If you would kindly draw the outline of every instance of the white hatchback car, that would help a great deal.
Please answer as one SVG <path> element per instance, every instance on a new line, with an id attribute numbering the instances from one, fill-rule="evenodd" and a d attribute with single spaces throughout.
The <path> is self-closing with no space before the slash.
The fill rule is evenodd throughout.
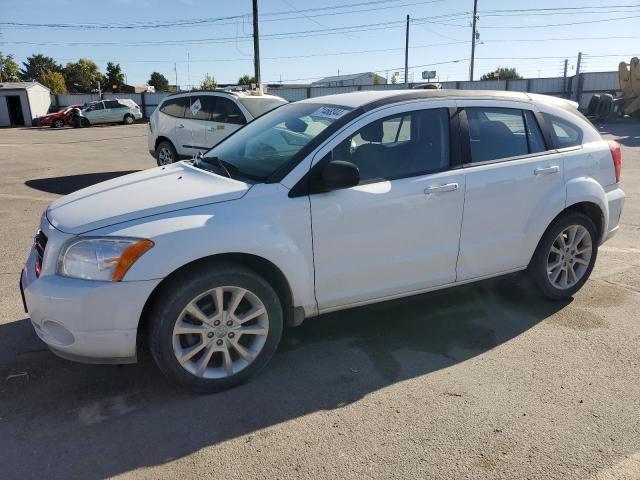
<path id="1" fill-rule="evenodd" d="M 229 91 L 221 90 L 183 93 L 169 96 L 162 101 L 151 116 L 148 125 L 148 143 L 149 153 L 156 158 L 158 165 L 167 165 L 182 159 L 192 158 L 197 154 L 205 152 L 247 123 L 261 115 L 288 102 L 281 97 L 265 94 L 260 94 L 256 91 Z"/>
<path id="2" fill-rule="evenodd" d="M 595 128 L 566 100 L 522 93 L 432 90 L 359 92 L 315 98 L 283 106 L 249 123 L 201 157 L 117 178 L 73 193 L 52 203 L 43 214 L 35 243 L 20 278 L 26 307 L 37 333 L 57 355 L 81 361 L 121 363 L 135 361 L 138 346 L 146 340 L 160 369 L 170 378 L 196 391 L 209 392 L 234 386 L 262 368 L 275 352 L 285 325 L 297 325 L 306 317 L 527 270 L 543 294 L 552 299 L 568 298 L 585 283 L 594 265 L 599 245 L 616 233 L 625 197 L 620 187 L 620 146 L 603 140 Z"/>

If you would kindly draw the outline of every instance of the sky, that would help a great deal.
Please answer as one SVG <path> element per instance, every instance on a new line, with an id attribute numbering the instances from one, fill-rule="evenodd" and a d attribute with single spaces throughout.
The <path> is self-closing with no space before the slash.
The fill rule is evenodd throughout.
<path id="1" fill-rule="evenodd" d="M 108 1 L 78 0 L 0 0 L 0 53 L 14 55 L 19 63 L 35 52 L 49 55 L 62 64 L 82 58 L 93 59 L 103 72 L 108 61 L 120 63 L 129 84 L 145 84 L 154 70 L 163 73 L 173 85 L 177 76 L 179 86 L 198 85 L 208 73 L 220 83 L 235 83 L 242 74 L 253 74 L 251 0 L 112 0 Z M 403 79 L 406 14 L 410 16 L 409 80 L 419 81 L 423 70 L 436 70 L 437 80 L 468 80 L 473 0 L 259 0 L 261 72 L 263 83 L 307 83 L 325 76 L 373 71 L 389 79 L 397 71 Z M 520 74 L 529 78 L 561 76 L 565 57 L 568 61 L 569 75 L 575 73 L 578 51 L 584 53 L 580 71 L 615 71 L 618 64 L 640 54 L 640 2 L 636 0 L 583 1 L 567 0 L 508 1 L 478 0 L 478 31 L 480 36 L 476 51 L 475 78 L 498 67 L 515 67 Z M 18 25 L 14 24 L 44 24 L 48 26 Z"/>

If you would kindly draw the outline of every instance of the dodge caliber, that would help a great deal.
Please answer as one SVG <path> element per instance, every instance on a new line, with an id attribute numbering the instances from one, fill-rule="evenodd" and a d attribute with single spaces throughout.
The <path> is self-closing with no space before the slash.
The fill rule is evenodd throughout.
<path id="1" fill-rule="evenodd" d="M 282 106 L 241 127 L 202 156 L 106 181 L 61 198 L 46 208 L 19 283 L 36 334 L 59 356 L 78 361 L 101 363 L 133 363 L 144 344 L 165 376 L 196 392 L 211 392 L 235 386 L 263 368 L 274 354 L 285 327 L 298 325 L 306 318 L 328 312 L 454 286 L 524 270 L 542 294 L 552 300 L 570 297 L 586 282 L 595 264 L 599 246 L 617 232 L 625 197 L 620 187 L 621 153 L 619 145 L 603 140 L 595 128 L 566 100 L 532 94 L 505 92 L 423 90 L 358 92 L 314 98 Z"/>

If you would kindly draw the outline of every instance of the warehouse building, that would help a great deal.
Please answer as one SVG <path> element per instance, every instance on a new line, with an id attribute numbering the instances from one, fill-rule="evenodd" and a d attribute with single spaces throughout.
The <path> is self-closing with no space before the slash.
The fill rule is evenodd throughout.
<path id="1" fill-rule="evenodd" d="M 51 103 L 50 90 L 46 87 L 37 82 L 2 82 L 0 85 L 0 127 L 32 126 L 36 124 L 36 119 L 41 116 L 46 115 L 49 109 Z"/>

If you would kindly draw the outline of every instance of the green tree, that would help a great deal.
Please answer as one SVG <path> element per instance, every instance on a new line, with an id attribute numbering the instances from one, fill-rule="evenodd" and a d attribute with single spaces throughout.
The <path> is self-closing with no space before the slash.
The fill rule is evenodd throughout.
<path id="1" fill-rule="evenodd" d="M 23 63 L 23 67 L 20 72 L 23 79 L 27 81 L 37 81 L 42 83 L 42 76 L 47 72 L 54 72 L 63 73 L 63 67 L 59 64 L 51 57 L 45 56 L 41 54 L 36 54 L 27 58 L 27 60 Z"/>
<path id="2" fill-rule="evenodd" d="M 217 83 L 214 77 L 207 74 L 204 78 L 200 85 L 200 89 L 203 90 L 215 90 L 217 86 Z"/>
<path id="3" fill-rule="evenodd" d="M 125 82 L 125 77 L 121 69 L 120 64 L 116 64 L 112 62 L 108 62 L 106 68 L 106 82 L 105 89 L 109 89 L 115 92 L 120 92 Z"/>
<path id="4" fill-rule="evenodd" d="M 19 67 L 15 61 L 13 55 L 10 54 L 5 56 L 0 51 L 0 81 L 6 81 L 11 82 L 20 81 L 21 77 Z"/>
<path id="5" fill-rule="evenodd" d="M 81 59 L 77 62 L 73 63 L 67 63 L 64 72 L 65 82 L 70 93 L 88 93 L 98 88 L 98 82 L 103 88 L 105 84 L 105 77 L 99 72 L 98 67 L 93 61 L 86 59 Z"/>
<path id="6" fill-rule="evenodd" d="M 41 83 L 45 86 L 49 88 L 52 94 L 66 94 L 67 90 L 64 77 L 61 73 L 48 71 L 42 74 Z"/>
<path id="7" fill-rule="evenodd" d="M 511 68 L 497 67 L 496 70 L 485 74 L 480 77 L 480 80 L 497 80 L 518 79 L 522 79 L 522 76 L 518 74 L 515 68 Z"/>
<path id="8" fill-rule="evenodd" d="M 242 75 L 238 80 L 238 85 L 249 85 L 253 83 L 255 84 L 256 82 L 255 77 L 247 75 Z"/>
<path id="9" fill-rule="evenodd" d="M 150 77 L 148 84 L 149 85 L 154 87 L 156 92 L 164 92 L 169 91 L 169 81 L 165 76 L 158 72 L 153 72 Z"/>

